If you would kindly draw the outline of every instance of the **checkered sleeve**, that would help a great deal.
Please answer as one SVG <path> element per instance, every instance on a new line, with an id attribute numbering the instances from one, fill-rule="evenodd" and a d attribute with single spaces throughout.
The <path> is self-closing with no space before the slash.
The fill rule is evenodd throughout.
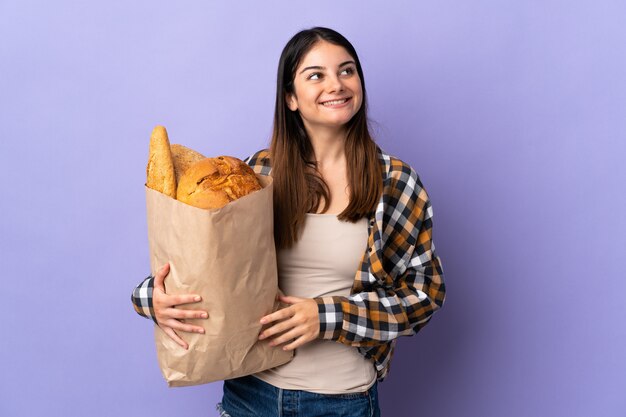
<path id="1" fill-rule="evenodd" d="M 153 306 L 153 296 L 154 278 L 151 274 L 141 282 L 132 292 L 131 299 L 134 308 L 137 313 L 143 317 L 151 319 L 157 324 Z"/>
<path id="2" fill-rule="evenodd" d="M 243 161 L 251 167 L 255 173 L 267 176 L 271 174 L 271 166 L 269 156 L 269 149 L 264 149 L 259 151 L 258 151 L 244 159 Z"/>
<path id="3" fill-rule="evenodd" d="M 369 265 L 364 266 L 357 274 L 360 278 L 362 290 L 347 297 L 337 296 L 320 297 L 315 299 L 318 304 L 320 324 L 320 338 L 334 340 L 347 345 L 361 347 L 376 346 L 403 336 L 412 336 L 428 323 L 432 316 L 444 303 L 445 291 L 442 266 L 432 240 L 432 208 L 429 199 L 416 174 L 412 169 L 405 167 L 384 196 L 376 214 L 377 227 L 370 239 Z"/>

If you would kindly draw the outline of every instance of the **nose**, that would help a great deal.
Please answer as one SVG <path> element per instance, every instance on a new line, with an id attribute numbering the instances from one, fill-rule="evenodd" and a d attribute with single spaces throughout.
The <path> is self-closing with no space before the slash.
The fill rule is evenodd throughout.
<path id="1" fill-rule="evenodd" d="M 343 83 L 341 79 L 336 75 L 332 76 L 330 76 L 326 78 L 327 80 L 327 84 L 326 88 L 328 93 L 342 92 L 344 89 Z"/>

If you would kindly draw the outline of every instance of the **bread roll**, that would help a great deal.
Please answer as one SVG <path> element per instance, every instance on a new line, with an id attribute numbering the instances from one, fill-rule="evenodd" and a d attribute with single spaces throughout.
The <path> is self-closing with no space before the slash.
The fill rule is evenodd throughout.
<path id="1" fill-rule="evenodd" d="M 179 182 L 181 176 L 191 165 L 206 157 L 191 149 L 179 144 L 171 144 L 171 150 L 177 184 Z"/>
<path id="2" fill-rule="evenodd" d="M 147 172 L 147 179 L 146 186 L 176 199 L 176 194 L 177 184 L 169 141 L 166 129 L 162 126 L 157 125 L 153 130 L 150 140 L 149 153 L 149 159 L 146 170 Z"/>
<path id="3" fill-rule="evenodd" d="M 258 181 L 254 172 L 249 166 L 239 159 L 228 156 L 222 156 L 215 158 L 205 158 L 191 165 L 180 178 L 177 191 L 177 200 L 196 207 L 208 209 L 221 208 L 230 202 L 262 188 Z"/>

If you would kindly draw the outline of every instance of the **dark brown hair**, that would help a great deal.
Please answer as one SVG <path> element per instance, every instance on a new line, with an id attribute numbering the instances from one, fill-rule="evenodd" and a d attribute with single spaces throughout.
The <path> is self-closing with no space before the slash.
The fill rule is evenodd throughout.
<path id="1" fill-rule="evenodd" d="M 333 30 L 321 26 L 299 32 L 293 36 L 283 49 L 278 66 L 276 98 L 273 132 L 270 148 L 270 158 L 274 183 L 274 208 L 275 242 L 277 248 L 289 248 L 297 241 L 307 213 L 318 211 L 322 197 L 325 203 L 322 212 L 326 212 L 329 205 L 329 189 L 318 171 L 312 147 L 299 112 L 292 112 L 287 106 L 285 96 L 294 93 L 295 71 L 308 51 L 318 42 L 322 40 L 343 47 L 354 59 L 361 82 L 363 100 L 360 109 L 347 124 L 347 138 L 345 144 L 345 149 L 350 200 L 345 210 L 338 215 L 339 220 L 355 222 L 361 218 L 370 215 L 375 209 L 382 192 L 382 180 L 376 145 L 369 132 L 368 126 L 366 93 L 363 72 L 355 49 L 345 37 Z"/>

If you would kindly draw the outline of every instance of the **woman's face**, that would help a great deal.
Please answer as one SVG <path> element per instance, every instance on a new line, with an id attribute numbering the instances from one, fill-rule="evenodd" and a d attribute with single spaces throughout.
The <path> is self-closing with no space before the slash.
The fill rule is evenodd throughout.
<path id="1" fill-rule="evenodd" d="M 288 107 L 293 111 L 299 111 L 307 131 L 331 127 L 342 128 L 357 112 L 361 106 L 363 97 L 360 78 L 356 69 L 356 63 L 352 57 L 343 47 L 324 41 L 318 41 L 304 57 L 296 70 L 294 82 L 294 94 L 289 94 L 286 98 Z"/>

